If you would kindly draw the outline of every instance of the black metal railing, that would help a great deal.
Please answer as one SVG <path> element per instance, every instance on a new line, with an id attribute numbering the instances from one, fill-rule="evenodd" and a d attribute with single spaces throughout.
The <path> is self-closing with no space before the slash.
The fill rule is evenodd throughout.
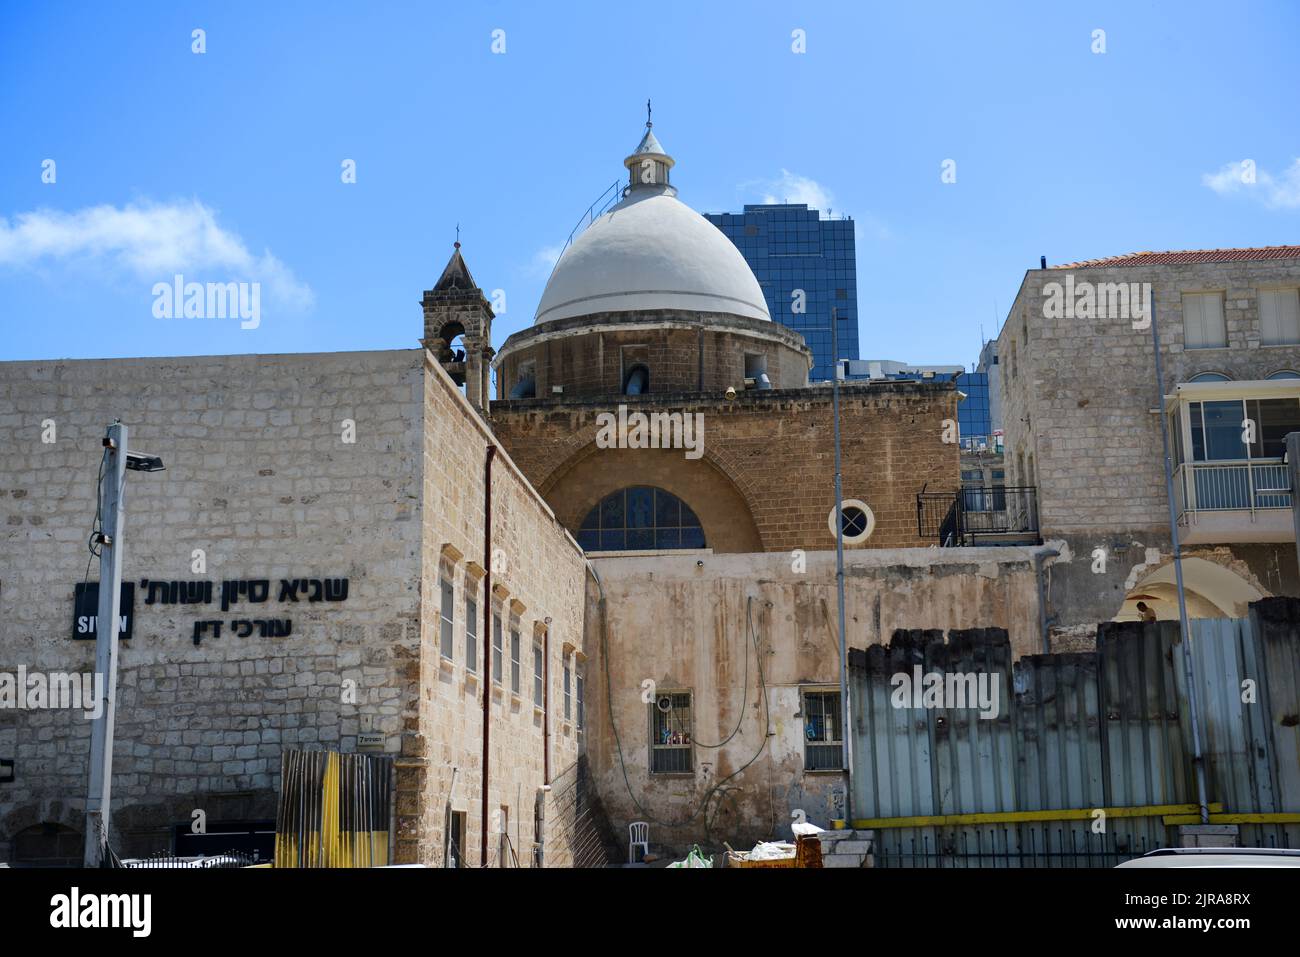
<path id="1" fill-rule="evenodd" d="M 955 491 L 931 492 L 924 488 L 917 495 L 917 525 L 919 537 L 932 540 L 943 547 L 1002 544 L 1040 544 L 1036 488 L 1029 486 L 998 486 L 967 486 Z"/>
<path id="2" fill-rule="evenodd" d="M 249 867 L 259 863 L 257 854 L 244 850 L 232 850 L 225 853 L 207 856 L 183 856 L 160 852 L 141 858 L 128 859 L 121 862 L 123 867 L 134 869 L 180 868 L 191 869 L 235 869 Z"/>

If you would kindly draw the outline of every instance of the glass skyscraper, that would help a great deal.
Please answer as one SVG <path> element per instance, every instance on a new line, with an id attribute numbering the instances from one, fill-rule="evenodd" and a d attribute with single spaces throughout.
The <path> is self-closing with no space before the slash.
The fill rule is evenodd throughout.
<path id="1" fill-rule="evenodd" d="M 804 204 L 745 204 L 743 213 L 705 213 L 705 217 L 733 241 L 755 274 L 763 290 L 772 319 L 802 334 L 815 357 L 810 381 L 829 381 L 835 363 L 831 351 L 831 309 L 837 307 L 839 358 L 856 360 L 859 355 L 854 222 L 850 219 L 820 219 L 819 211 Z M 796 290 L 802 290 L 803 312 L 794 311 L 800 300 Z"/>

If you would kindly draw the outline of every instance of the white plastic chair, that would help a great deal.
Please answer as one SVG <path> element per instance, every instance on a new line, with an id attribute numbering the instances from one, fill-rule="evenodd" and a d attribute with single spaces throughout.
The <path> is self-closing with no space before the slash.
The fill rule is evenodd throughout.
<path id="1" fill-rule="evenodd" d="M 638 846 L 642 848 L 642 860 L 648 855 L 648 822 L 632 822 L 629 826 L 629 863 L 636 863 L 635 850 Z"/>

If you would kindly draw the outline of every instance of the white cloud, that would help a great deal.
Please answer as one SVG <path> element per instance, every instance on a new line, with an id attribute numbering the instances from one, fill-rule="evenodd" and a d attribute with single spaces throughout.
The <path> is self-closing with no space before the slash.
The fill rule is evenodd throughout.
<path id="1" fill-rule="evenodd" d="M 830 190 L 813 179 L 782 169 L 779 179 L 741 183 L 738 188 L 744 194 L 760 193 L 762 204 L 806 204 L 811 208 L 819 210 L 823 218 L 829 218 L 835 207 L 835 198 Z M 892 233 L 885 222 L 869 213 L 864 216 L 854 216 L 858 236 L 873 240 L 886 241 L 892 238 Z"/>
<path id="2" fill-rule="evenodd" d="M 782 168 L 780 178 L 763 184 L 764 193 L 761 203 L 766 204 L 803 203 L 824 213 L 834 208 L 834 199 L 832 193 L 814 180 Z"/>
<path id="3" fill-rule="evenodd" d="M 1214 173 L 1202 174 L 1202 184 L 1220 195 L 1244 194 L 1272 209 L 1289 209 L 1300 208 L 1300 158 L 1296 158 L 1278 177 L 1257 166 L 1252 159 L 1230 162 Z"/>
<path id="4" fill-rule="evenodd" d="M 527 270 L 531 275 L 545 279 L 549 277 L 565 248 L 562 244 L 544 246 L 536 252 L 528 265 Z"/>
<path id="5" fill-rule="evenodd" d="M 188 280 L 201 282 L 234 281 L 261 282 L 269 295 L 289 308 L 309 309 L 314 300 L 312 290 L 268 250 L 258 256 L 249 251 L 242 238 L 217 224 L 215 211 L 196 200 L 186 202 L 129 204 L 121 208 L 105 204 L 70 212 L 42 209 L 18 214 L 10 221 L 0 217 L 0 266 L 36 268 L 49 263 L 72 265 L 83 263 L 105 264 L 148 283 L 169 280 L 179 272 Z"/>

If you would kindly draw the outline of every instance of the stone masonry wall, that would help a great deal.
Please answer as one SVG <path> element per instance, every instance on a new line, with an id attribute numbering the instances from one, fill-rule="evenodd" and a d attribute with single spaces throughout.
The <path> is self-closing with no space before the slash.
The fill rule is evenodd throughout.
<path id="1" fill-rule="evenodd" d="M 1300 260 L 1287 260 L 1124 267 L 1029 270 L 998 338 L 1008 485 L 1036 485 L 1043 536 L 1067 541 L 1072 561 L 1055 563 L 1053 599 L 1062 626 L 1106 620 L 1118 611 L 1133 563 L 1148 562 L 1147 547 L 1168 555 L 1170 545 L 1159 417 L 1149 411 L 1157 406 L 1151 329 L 1133 329 L 1131 319 L 1046 318 L 1044 285 L 1071 276 L 1078 283 L 1151 283 L 1162 348 L 1165 393 L 1201 372 L 1222 372 L 1236 380 L 1263 379 L 1280 370 L 1300 370 L 1300 345 L 1262 345 L 1258 296 L 1260 288 L 1300 285 Z M 1298 586 L 1294 546 L 1253 545 L 1200 550 L 1211 560 L 1238 559 L 1250 568 L 1246 575 L 1266 593 L 1294 593 Z M 1185 349 L 1183 293 L 1223 292 L 1227 348 Z M 1128 556 L 1110 562 L 1106 574 L 1091 573 L 1092 550 L 1119 543 L 1128 547 Z"/>
<path id="2" fill-rule="evenodd" d="M 563 396 L 621 395 L 626 373 L 635 364 L 644 364 L 649 371 L 650 393 L 705 392 L 720 394 L 729 386 L 744 390 L 745 354 L 763 355 L 770 381 L 776 389 L 800 388 L 807 384 L 810 355 L 799 334 L 777 323 L 716 314 L 693 314 L 688 317 L 671 311 L 605 312 L 533 327 L 512 335 L 502 347 L 498 381 L 498 399 L 506 399 L 518 379 L 521 363 L 533 362 L 539 398 L 551 396 L 553 386 L 563 387 Z"/>
<path id="3" fill-rule="evenodd" d="M 491 654 L 491 634 L 484 629 L 484 458 L 491 434 L 443 370 L 433 363 L 426 366 L 425 389 L 423 602 L 419 714 L 409 722 L 398 773 L 398 860 L 443 866 L 445 807 L 466 814 L 465 861 L 480 865 L 483 827 L 489 831 L 489 864 L 496 865 L 503 831 L 523 867 L 530 866 L 534 836 L 534 803 L 543 784 L 544 719 L 534 700 L 534 646 L 548 645 L 550 772 L 553 779 L 576 762 L 582 745 L 576 710 L 576 671 L 582 667 L 585 562 L 579 549 L 501 449 L 492 464 L 492 586 L 494 615 L 502 615 L 503 673 L 501 683 L 484 679 L 484 654 Z M 564 866 L 571 852 L 563 844 L 564 827 L 546 791 L 546 866 Z M 482 695 L 491 688 L 489 816 L 482 816 Z M 451 656 L 441 654 L 440 580 L 444 577 L 454 585 Z M 467 595 L 477 600 L 475 666 L 467 661 Z M 520 634 L 519 688 L 513 689 L 511 630 Z M 566 720 L 563 681 L 565 660 L 571 667 L 569 710 Z"/>
<path id="4" fill-rule="evenodd" d="M 192 809 L 206 809 L 209 820 L 274 816 L 282 747 L 356 749 L 359 732 L 379 733 L 388 752 L 399 750 L 405 717 L 415 715 L 420 642 L 422 354 L 417 350 L 359 353 L 0 363 L 0 612 L 0 670 L 91 672 L 95 642 L 73 640 L 73 589 L 87 574 L 87 540 L 95 514 L 96 478 L 105 426 L 118 415 L 130 427 L 129 447 L 162 456 L 166 472 L 127 472 L 124 580 L 136 583 L 134 638 L 122 644 L 113 777 L 114 841 L 119 854 L 136 854 L 168 846 L 167 825 L 189 821 Z M 0 861 L 17 831 L 46 822 L 82 831 L 90 726 L 80 711 L 2 709 L 0 713 L 0 757 L 14 758 L 14 782 L 0 785 Z M 213 602 L 195 605 L 150 603 L 140 580 L 213 582 Z M 280 601 L 280 579 L 342 579 L 350 583 L 343 601 Z M 271 589 L 266 603 L 239 602 L 221 611 L 221 581 L 267 579 Z M 231 621 L 269 618 L 292 621 L 287 637 L 239 636 Z M 192 641 L 197 620 L 222 620 L 223 631 Z M 357 704 L 343 704 L 342 683 L 357 682 Z M 206 571 L 194 570 L 195 551 L 205 552 Z M 355 443 L 345 441 L 345 418 L 355 425 Z"/>
<path id="5" fill-rule="evenodd" d="M 834 506 L 834 446 L 830 388 L 742 393 L 735 401 L 683 394 L 584 400 L 497 402 L 492 410 L 493 429 L 569 529 L 576 529 L 587 512 L 603 496 L 628 485 L 646 483 L 669 453 L 658 450 L 606 450 L 595 447 L 599 413 L 616 413 L 620 401 L 632 412 L 677 411 L 704 415 L 704 459 L 693 462 L 673 452 L 682 475 L 706 462 L 727 488 L 713 493 L 704 482 L 689 486 L 683 497 L 703 522 L 706 540 L 717 551 L 760 551 L 819 550 L 834 545 L 827 518 Z M 930 490 L 955 490 L 959 480 L 959 445 L 943 442 L 944 419 L 956 420 L 956 394 L 950 383 L 892 382 L 845 385 L 841 391 L 843 496 L 862 500 L 875 512 L 876 532 L 857 549 L 931 545 L 917 534 L 916 496 L 927 484 Z M 748 511 L 755 538 L 739 534 L 732 499 L 738 496 Z"/>

